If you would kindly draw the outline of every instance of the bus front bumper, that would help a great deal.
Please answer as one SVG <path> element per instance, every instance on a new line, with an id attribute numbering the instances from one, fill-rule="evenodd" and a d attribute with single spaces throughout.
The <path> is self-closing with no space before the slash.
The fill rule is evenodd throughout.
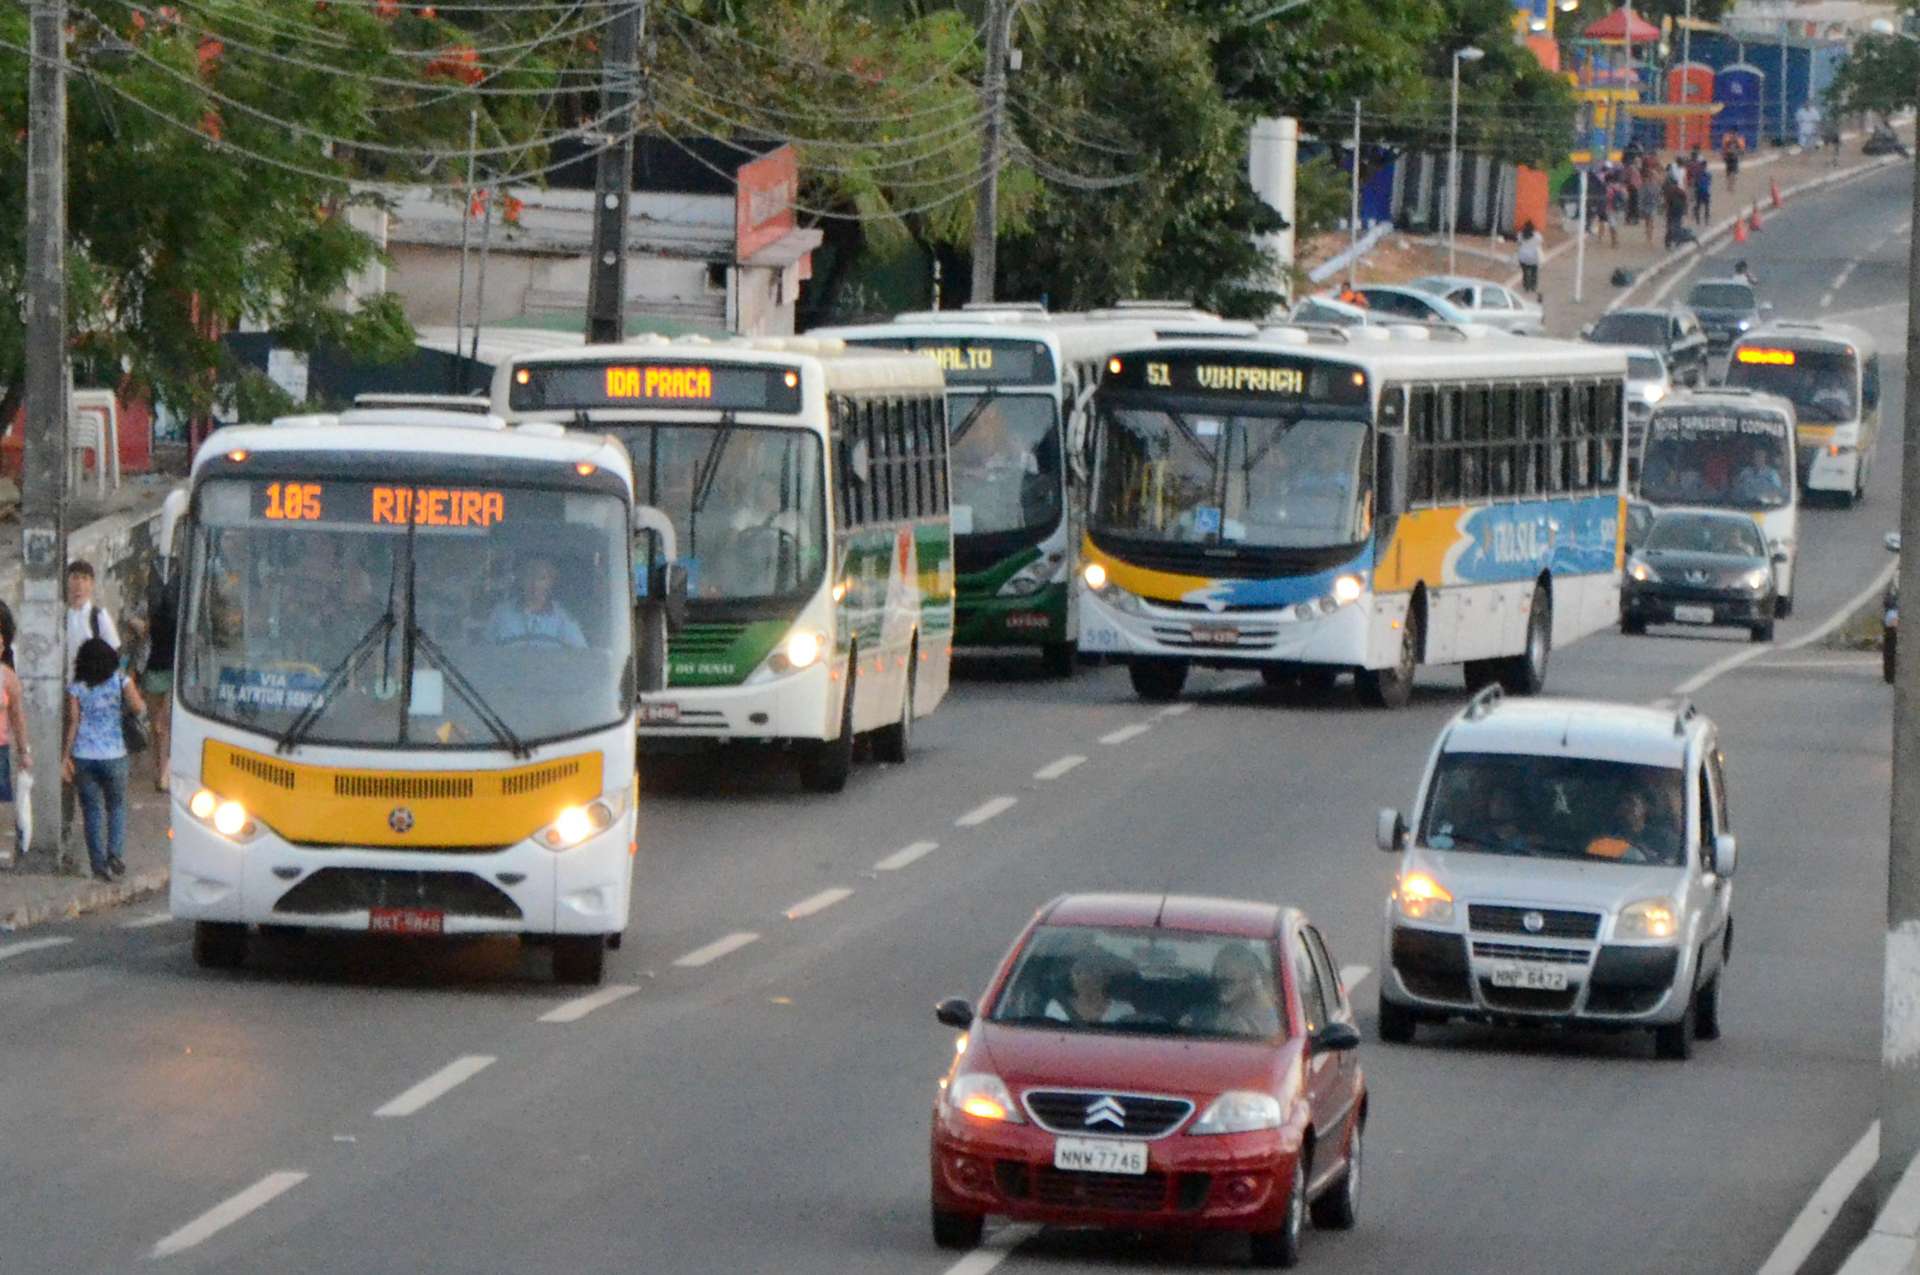
<path id="1" fill-rule="evenodd" d="M 1006 597 L 993 593 L 959 593 L 955 600 L 955 645 L 965 647 L 1000 646 L 1032 646 L 1071 640 L 1067 627 L 1068 587 L 1064 581 L 1047 584 L 1034 594 L 1022 597 Z"/>
<path id="2" fill-rule="evenodd" d="M 827 656 L 809 668 L 760 682 L 731 685 L 670 688 L 645 694 L 640 711 L 639 742 L 643 752 L 669 752 L 701 744 L 731 740 L 825 740 L 837 733 L 845 673 L 845 653 Z"/>
<path id="3" fill-rule="evenodd" d="M 1115 587 L 1098 592 L 1081 585 L 1080 651 L 1131 657 L 1180 658 L 1204 665 L 1301 664 L 1350 668 L 1369 666 L 1368 646 L 1373 599 L 1369 596 L 1331 611 L 1310 608 L 1311 616 L 1301 615 L 1301 607 L 1274 611 L 1212 613 L 1201 609 L 1172 609 L 1139 602 L 1139 611 L 1115 605 L 1107 596 Z"/>
<path id="4" fill-rule="evenodd" d="M 1861 459 L 1858 451 L 1853 445 L 1833 444 L 1799 449 L 1798 457 L 1801 467 L 1801 487 L 1806 490 L 1851 492 L 1857 484 Z"/>

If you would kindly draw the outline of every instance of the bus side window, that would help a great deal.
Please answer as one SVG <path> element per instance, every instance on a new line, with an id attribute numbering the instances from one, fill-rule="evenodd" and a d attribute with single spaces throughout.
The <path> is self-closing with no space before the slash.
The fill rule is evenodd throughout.
<path id="1" fill-rule="evenodd" d="M 1590 422 L 1592 429 L 1591 478 L 1596 487 L 1607 489 L 1617 485 L 1622 428 L 1622 407 L 1623 387 L 1621 382 L 1609 382 L 1594 386 L 1594 408 Z"/>
<path id="2" fill-rule="evenodd" d="M 1568 411 L 1557 432 L 1560 457 L 1560 477 L 1559 490 L 1567 492 L 1584 491 L 1588 484 L 1587 428 L 1590 408 L 1589 386 L 1575 384 L 1567 393 Z"/>
<path id="3" fill-rule="evenodd" d="M 1410 450 L 1412 455 L 1411 472 L 1409 477 L 1408 500 L 1410 505 L 1431 504 L 1434 498 L 1435 446 L 1435 395 L 1432 387 L 1415 387 L 1409 391 Z"/>
<path id="4" fill-rule="evenodd" d="M 852 440 L 849 405 L 843 397 L 836 395 L 829 399 L 830 442 L 834 463 L 835 525 L 844 529 L 855 525 L 856 496 L 852 460 Z"/>
<path id="5" fill-rule="evenodd" d="M 1496 498 L 1509 498 L 1516 494 L 1516 455 L 1519 449 L 1515 442 L 1520 434 L 1520 423 L 1518 419 L 1518 395 L 1512 386 L 1500 386 L 1492 390 L 1489 426 L 1490 446 L 1490 494 Z"/>
<path id="6" fill-rule="evenodd" d="M 1527 386 L 1519 391 L 1522 443 L 1518 494 L 1531 497 L 1542 493 L 1548 468 L 1549 447 L 1547 443 L 1549 420 L 1546 388 L 1538 386 Z"/>
<path id="7" fill-rule="evenodd" d="M 1488 443 L 1491 388 L 1487 386 L 1474 386 L 1465 390 L 1464 441 L 1461 451 L 1460 474 L 1460 495 L 1467 500 L 1485 499 L 1488 494 L 1489 447 Z"/>
<path id="8" fill-rule="evenodd" d="M 1459 500 L 1461 493 L 1461 414 L 1463 410 L 1463 392 L 1456 387 L 1442 388 L 1437 395 L 1437 436 L 1434 454 L 1433 492 L 1435 503 L 1444 504 Z"/>
<path id="9" fill-rule="evenodd" d="M 904 398 L 895 398 L 889 404 L 892 428 L 900 455 L 898 478 L 904 514 L 910 518 L 918 518 L 925 511 L 919 490 L 920 468 L 919 463 L 918 430 L 910 415 L 917 405 L 916 401 Z"/>
<path id="10" fill-rule="evenodd" d="M 914 487 L 918 512 L 921 517 L 931 514 L 934 508 L 930 459 L 931 455 L 928 403 L 924 397 L 914 397 L 906 403 L 907 418 L 912 440 Z"/>
<path id="11" fill-rule="evenodd" d="M 931 405 L 934 416 L 933 435 L 935 446 L 935 475 L 937 494 L 936 508 L 943 517 L 951 511 L 949 455 L 949 421 L 947 403 L 944 395 L 933 401 Z"/>
<path id="12" fill-rule="evenodd" d="M 868 446 L 870 480 L 868 484 L 870 497 L 869 516 L 872 521 L 883 521 L 893 518 L 890 472 L 880 406 L 870 399 L 862 404 L 863 427 Z"/>

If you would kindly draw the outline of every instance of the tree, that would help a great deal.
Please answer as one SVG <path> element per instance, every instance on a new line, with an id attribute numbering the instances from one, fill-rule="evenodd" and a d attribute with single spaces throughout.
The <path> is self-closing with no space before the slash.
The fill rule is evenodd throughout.
<path id="1" fill-rule="evenodd" d="M 1875 113 L 1885 117 L 1902 110 L 1913 109 L 1920 100 L 1915 84 L 1920 84 L 1920 44 L 1898 35 L 1866 35 L 1857 39 L 1826 92 L 1827 110 L 1837 114 Z"/>

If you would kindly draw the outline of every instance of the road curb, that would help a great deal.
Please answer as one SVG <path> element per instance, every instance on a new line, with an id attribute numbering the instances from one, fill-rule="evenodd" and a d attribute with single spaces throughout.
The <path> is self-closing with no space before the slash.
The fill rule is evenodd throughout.
<path id="1" fill-rule="evenodd" d="M 171 874 L 166 868 L 133 874 L 115 883 L 94 882 L 84 885 L 62 897 L 17 906 L 9 913 L 0 915 L 0 932 L 22 930 L 45 923 L 76 918 L 83 914 L 122 906 L 167 891 Z"/>

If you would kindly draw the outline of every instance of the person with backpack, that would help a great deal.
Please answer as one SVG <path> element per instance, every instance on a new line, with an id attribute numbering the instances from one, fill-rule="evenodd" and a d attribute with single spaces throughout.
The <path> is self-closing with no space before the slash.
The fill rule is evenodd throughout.
<path id="1" fill-rule="evenodd" d="M 73 680 L 69 685 L 62 777 L 76 790 L 83 815 L 85 837 L 93 876 L 108 883 L 123 876 L 129 752 L 123 721 L 124 713 L 144 714 L 147 708 L 137 686 L 119 669 L 119 652 L 103 638 L 90 637 L 81 644 L 73 666 Z"/>

